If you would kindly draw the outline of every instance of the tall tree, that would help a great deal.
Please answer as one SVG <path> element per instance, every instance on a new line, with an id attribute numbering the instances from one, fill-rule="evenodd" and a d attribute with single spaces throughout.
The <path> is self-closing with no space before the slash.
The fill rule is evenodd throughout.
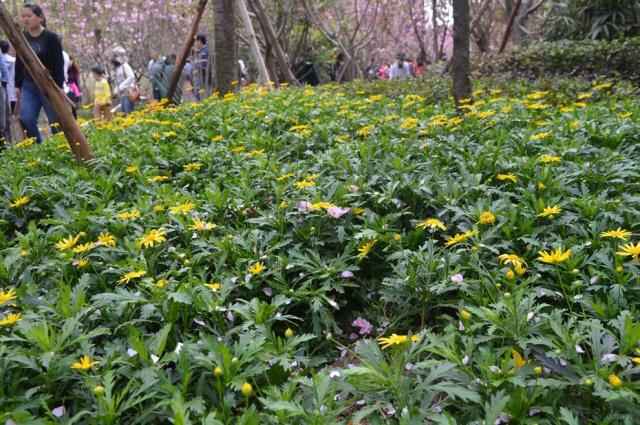
<path id="1" fill-rule="evenodd" d="M 238 80 L 238 73 L 237 48 L 235 26 L 235 13 L 234 0 L 214 0 L 214 14 L 215 20 L 214 24 L 215 64 L 216 89 L 223 95 L 233 91 L 233 82 Z"/>
<path id="2" fill-rule="evenodd" d="M 459 105 L 461 99 L 469 98 L 471 94 L 470 67 L 470 33 L 469 26 L 470 22 L 469 4 L 469 0 L 453 0 L 453 20 L 454 42 L 452 64 L 453 86 L 453 95 L 457 105 Z"/>

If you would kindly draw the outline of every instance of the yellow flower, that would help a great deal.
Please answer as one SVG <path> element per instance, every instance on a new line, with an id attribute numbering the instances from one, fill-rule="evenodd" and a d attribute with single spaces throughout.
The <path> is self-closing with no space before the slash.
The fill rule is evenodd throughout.
<path id="1" fill-rule="evenodd" d="M 626 257 L 628 256 L 632 257 L 635 261 L 640 261 L 640 243 L 638 243 L 634 245 L 633 243 L 629 243 L 620 248 L 622 249 L 616 253 L 617 255 Z"/>
<path id="2" fill-rule="evenodd" d="M 139 171 L 139 167 L 135 165 L 130 165 L 126 168 L 126 172 L 129 174 L 134 174 L 138 172 Z"/>
<path id="3" fill-rule="evenodd" d="M 87 370 L 91 369 L 95 365 L 99 363 L 97 361 L 93 361 L 91 357 L 87 355 L 85 355 L 81 357 L 79 361 L 72 364 L 70 368 L 77 370 Z"/>
<path id="4" fill-rule="evenodd" d="M 615 238 L 627 241 L 628 239 L 632 234 L 632 232 L 625 230 L 624 230 L 619 227 L 618 229 L 603 232 L 599 235 L 603 238 Z"/>
<path id="5" fill-rule="evenodd" d="M 159 279 L 155 284 L 156 287 L 160 289 L 162 289 L 166 287 L 169 283 L 167 279 Z"/>
<path id="6" fill-rule="evenodd" d="M 639 365 L 640 365 L 640 357 L 634 357 L 631 359 L 634 364 Z"/>
<path id="7" fill-rule="evenodd" d="M 199 232 L 209 231 L 214 229 L 217 227 L 215 224 L 208 222 L 203 221 L 197 218 L 193 218 L 193 223 L 190 227 L 190 230 L 193 230 Z"/>
<path id="8" fill-rule="evenodd" d="M 167 176 L 161 175 L 157 175 L 148 179 L 148 182 L 153 183 L 163 182 L 169 180 L 169 177 Z"/>
<path id="9" fill-rule="evenodd" d="M 499 259 L 500 264 L 504 264 L 516 266 L 525 264 L 524 260 L 522 258 L 515 254 L 502 254 L 498 257 Z"/>
<path id="10" fill-rule="evenodd" d="M 77 260 L 74 260 L 72 264 L 74 266 L 78 268 L 79 269 L 87 267 L 89 265 L 89 261 L 86 259 L 81 259 Z"/>
<path id="11" fill-rule="evenodd" d="M 589 92 L 582 92 L 584 93 L 579 93 L 577 97 L 578 100 L 584 100 L 592 98 L 593 94 Z"/>
<path id="12" fill-rule="evenodd" d="M 371 240 L 361 244 L 358 248 L 358 253 L 359 251 L 358 258 L 361 260 L 367 257 L 377 242 L 377 240 Z"/>
<path id="13" fill-rule="evenodd" d="M 470 312 L 468 310 L 464 309 L 463 308 L 460 312 L 460 318 L 465 321 L 469 320 L 472 316 Z"/>
<path id="14" fill-rule="evenodd" d="M 212 282 L 214 283 L 206 284 L 204 285 L 206 286 L 212 290 L 214 292 L 218 292 L 221 288 L 221 284 L 218 282 Z"/>
<path id="15" fill-rule="evenodd" d="M 294 332 L 291 328 L 287 328 L 284 335 L 285 335 L 286 338 L 292 338 L 294 336 Z"/>
<path id="16" fill-rule="evenodd" d="M 613 84 L 609 82 L 606 82 L 593 86 L 594 91 L 595 90 L 605 90 L 611 88 Z"/>
<path id="17" fill-rule="evenodd" d="M 525 274 L 527 269 L 526 268 L 523 264 L 518 264 L 514 266 L 515 271 L 518 276 L 521 276 Z"/>
<path id="18" fill-rule="evenodd" d="M 276 178 L 276 181 L 281 182 L 295 176 L 295 174 L 293 173 L 289 173 L 285 174 Z"/>
<path id="19" fill-rule="evenodd" d="M 539 252 L 538 261 L 549 264 L 558 264 L 564 262 L 570 258 L 572 254 L 571 250 L 563 251 L 561 247 L 549 252 L 545 250 Z"/>
<path id="20" fill-rule="evenodd" d="M 18 321 L 22 320 L 21 314 L 19 313 L 15 313 L 17 314 L 9 314 L 2 319 L 0 319 L 0 327 L 7 327 L 14 326 Z"/>
<path id="21" fill-rule="evenodd" d="M 327 210 L 330 208 L 334 207 L 336 206 L 328 202 L 320 201 L 321 202 L 314 203 L 310 205 L 311 210 Z"/>
<path id="22" fill-rule="evenodd" d="M 302 180 L 295 183 L 296 188 L 300 189 L 304 189 L 313 187 L 316 185 L 315 181 L 307 179 L 303 180 Z"/>
<path id="23" fill-rule="evenodd" d="M 116 239 L 114 236 L 107 232 L 102 232 L 98 237 L 96 244 L 102 246 L 112 247 L 112 248 L 116 246 Z"/>
<path id="24" fill-rule="evenodd" d="M 559 206 L 555 205 L 556 206 L 546 207 L 544 208 L 542 213 L 541 213 L 537 215 L 538 217 L 547 218 L 553 218 L 557 215 L 561 213 L 562 209 Z"/>
<path id="25" fill-rule="evenodd" d="M 561 162 L 561 157 L 552 155 L 545 154 L 541 156 L 540 155 L 539 161 L 544 164 L 548 164 L 557 163 Z"/>
<path id="26" fill-rule="evenodd" d="M 265 265 L 261 262 L 256 262 L 247 269 L 250 274 L 255 276 L 261 274 L 265 269 Z"/>
<path id="27" fill-rule="evenodd" d="M 512 349 L 512 355 L 514 362 L 515 365 L 517 369 L 520 369 L 525 366 L 527 362 L 526 361 L 518 351 L 514 349 Z"/>
<path id="28" fill-rule="evenodd" d="M 134 209 L 130 211 L 124 211 L 118 214 L 117 218 L 123 221 L 129 221 L 134 220 L 141 217 L 140 210 Z"/>
<path id="29" fill-rule="evenodd" d="M 496 177 L 497 180 L 502 181 L 507 181 L 507 180 L 512 182 L 515 183 L 517 182 L 517 176 L 513 175 L 515 174 L 507 173 L 509 174 L 498 174 Z"/>
<path id="30" fill-rule="evenodd" d="M 68 238 L 60 240 L 55 246 L 59 251 L 65 251 L 70 250 L 76 246 L 80 239 L 85 234 L 82 232 L 77 235 L 73 237 L 69 236 Z"/>
<path id="31" fill-rule="evenodd" d="M 374 129 L 374 127 L 373 125 L 369 125 L 367 126 L 362 127 L 358 130 L 357 130 L 356 134 L 361 137 L 366 137 L 370 135 Z"/>
<path id="32" fill-rule="evenodd" d="M 78 254 L 82 254 L 88 252 L 92 250 L 96 247 L 96 243 L 91 242 L 83 244 L 79 245 L 78 245 L 72 249 L 72 252 Z"/>
<path id="33" fill-rule="evenodd" d="M 152 247 L 166 241 L 165 231 L 162 229 L 153 229 L 146 234 L 138 240 L 138 246 L 141 248 L 147 248 Z"/>
<path id="34" fill-rule="evenodd" d="M 480 214 L 479 221 L 479 223 L 485 225 L 490 225 L 494 224 L 496 220 L 496 216 L 490 211 L 485 211 Z"/>
<path id="35" fill-rule="evenodd" d="M 170 208 L 170 213 L 174 215 L 186 215 L 195 208 L 195 204 L 191 202 L 188 202 L 181 204 L 174 207 Z"/>
<path id="36" fill-rule="evenodd" d="M 544 140 L 550 137 L 552 133 L 548 132 L 540 132 L 542 133 L 538 133 L 531 136 L 531 140 L 533 141 L 537 141 Z"/>
<path id="37" fill-rule="evenodd" d="M 615 388 L 618 388 L 622 386 L 623 384 L 622 380 L 615 374 L 610 374 L 608 377 L 608 381 L 611 386 Z"/>
<path id="38" fill-rule="evenodd" d="M 416 227 L 420 229 L 425 229 L 429 228 L 431 230 L 435 230 L 439 229 L 445 232 L 446 228 L 446 227 L 444 223 L 438 219 L 434 218 L 428 218 L 418 223 Z"/>
<path id="39" fill-rule="evenodd" d="M 416 128 L 418 124 L 418 120 L 415 118 L 410 118 L 407 118 L 401 123 L 400 128 L 402 129 L 409 130 L 414 129 Z"/>
<path id="40" fill-rule="evenodd" d="M 247 398 L 251 396 L 253 392 L 253 388 L 251 384 L 247 382 L 246 382 L 242 385 L 241 389 L 241 393 Z"/>
<path id="41" fill-rule="evenodd" d="M 131 282 L 132 280 L 140 278 L 146 275 L 146 271 L 134 271 L 124 274 L 118 281 L 119 284 L 127 284 Z"/>
<path id="42" fill-rule="evenodd" d="M 5 304 L 16 299 L 16 293 L 14 288 L 11 289 L 7 291 L 0 291 L 0 306 Z"/>
<path id="43" fill-rule="evenodd" d="M 224 137 L 222 135 L 218 135 L 211 138 L 212 143 L 213 142 L 219 142 L 224 140 Z"/>
<path id="44" fill-rule="evenodd" d="M 471 230 L 473 231 L 468 231 L 464 233 L 459 233 L 452 237 L 448 238 L 445 244 L 446 247 L 450 247 L 463 242 L 476 235 L 476 230 Z"/>
<path id="45" fill-rule="evenodd" d="M 619 118 L 624 119 L 630 118 L 632 115 L 632 113 L 630 112 L 625 112 L 623 113 L 619 113 L 618 116 Z"/>
<path id="46" fill-rule="evenodd" d="M 203 166 L 203 164 L 199 162 L 192 162 L 194 163 L 190 163 L 183 166 L 183 170 L 186 172 L 192 172 L 199 171 Z"/>
<path id="47" fill-rule="evenodd" d="M 418 342 L 420 339 L 420 337 L 416 335 L 412 335 L 410 339 L 408 335 L 398 335 L 394 333 L 388 337 L 380 337 L 377 339 L 382 349 L 386 349 L 395 345 L 401 345 L 406 343 L 410 341 L 414 342 Z"/>
<path id="48" fill-rule="evenodd" d="M 527 96 L 527 99 L 534 100 L 539 100 L 547 96 L 549 92 L 550 91 L 537 91 L 532 93 Z"/>
<path id="49" fill-rule="evenodd" d="M 577 108 L 584 108 L 588 105 L 584 102 L 575 102 L 574 105 Z"/>
<path id="50" fill-rule="evenodd" d="M 28 204 L 31 200 L 31 198 L 27 196 L 22 196 L 17 198 L 11 203 L 10 204 L 10 208 L 20 208 Z"/>

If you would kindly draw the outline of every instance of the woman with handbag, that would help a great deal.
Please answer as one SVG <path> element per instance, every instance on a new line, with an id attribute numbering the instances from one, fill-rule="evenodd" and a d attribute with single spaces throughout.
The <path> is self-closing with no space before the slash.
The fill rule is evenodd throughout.
<path id="1" fill-rule="evenodd" d="M 134 111 L 135 103 L 139 98 L 139 91 L 136 84 L 136 78 L 132 68 L 127 62 L 126 53 L 123 48 L 119 47 L 113 50 L 114 55 L 111 62 L 115 69 L 116 92 L 120 99 L 121 112 L 126 115 Z"/>
<path id="2" fill-rule="evenodd" d="M 24 35 L 33 50 L 50 73 L 56 84 L 62 89 L 64 81 L 64 65 L 62 44 L 58 35 L 46 29 L 46 19 L 41 7 L 33 4 L 28 4 L 22 7 L 21 18 L 25 31 Z M 53 133 L 58 133 L 57 116 L 50 103 L 40 91 L 33 79 L 26 69 L 21 59 L 17 58 L 15 69 L 15 82 L 17 102 L 16 109 L 28 137 L 36 139 L 37 143 L 42 143 L 42 138 L 38 126 L 38 119 L 40 111 L 44 108 Z"/>

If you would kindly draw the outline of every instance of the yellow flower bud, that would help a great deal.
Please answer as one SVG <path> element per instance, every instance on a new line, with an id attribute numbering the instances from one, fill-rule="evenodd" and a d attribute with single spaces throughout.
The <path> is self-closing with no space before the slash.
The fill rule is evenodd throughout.
<path id="1" fill-rule="evenodd" d="M 537 376 L 541 376 L 543 372 L 543 368 L 539 366 L 538 366 L 534 368 L 534 371 Z"/>
<path id="2" fill-rule="evenodd" d="M 284 335 L 286 336 L 284 337 L 290 338 L 294 336 L 294 332 L 291 328 L 287 328 Z"/>
<path id="3" fill-rule="evenodd" d="M 472 316 L 470 312 L 464 309 L 460 311 L 460 318 L 465 321 L 469 320 L 471 317 Z"/>
<path id="4" fill-rule="evenodd" d="M 253 392 L 253 388 L 251 384 L 247 382 L 246 382 L 242 385 L 241 389 L 241 393 L 246 397 L 250 397 L 251 396 Z"/>
<path id="5" fill-rule="evenodd" d="M 618 388 L 622 386 L 622 380 L 615 374 L 610 374 L 608 377 L 609 384 L 613 387 L 616 388 Z"/>
<path id="6" fill-rule="evenodd" d="M 93 391 L 96 396 L 102 396 L 104 393 L 105 392 L 105 388 L 101 385 L 98 385 L 94 387 Z"/>
<path id="7" fill-rule="evenodd" d="M 218 366 L 217 368 L 216 366 L 213 373 L 216 378 L 222 377 L 221 376 L 223 375 L 223 371 L 221 367 Z"/>
<path id="8" fill-rule="evenodd" d="M 507 279 L 512 280 L 515 278 L 515 274 L 513 270 L 511 269 L 509 269 L 506 273 L 506 275 Z"/>

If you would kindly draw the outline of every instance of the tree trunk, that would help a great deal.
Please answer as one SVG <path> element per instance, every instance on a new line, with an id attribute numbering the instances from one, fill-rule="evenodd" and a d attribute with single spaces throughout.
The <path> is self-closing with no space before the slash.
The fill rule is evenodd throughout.
<path id="1" fill-rule="evenodd" d="M 439 54 L 438 42 L 437 19 L 437 0 L 431 0 L 431 8 L 432 32 L 433 58 L 433 62 L 435 63 L 439 60 L 440 52 Z"/>
<path id="2" fill-rule="evenodd" d="M 208 1 L 209 0 L 200 0 L 192 27 L 185 44 L 178 58 L 173 75 L 171 77 L 169 88 L 167 93 L 167 97 L 171 103 L 174 101 L 174 96 L 183 70 L 186 62 L 186 60 L 189 55 L 195 40 L 201 19 Z"/>
<path id="3" fill-rule="evenodd" d="M 215 36 L 215 70 L 216 88 L 222 96 L 233 91 L 233 82 L 238 80 L 237 71 L 238 67 L 237 58 L 237 51 L 235 29 L 235 10 L 234 6 L 235 0 L 214 0 L 215 26 L 214 30 Z"/>
<path id="4" fill-rule="evenodd" d="M 299 83 L 291 70 L 289 62 L 279 42 L 273 26 L 267 15 L 261 0 L 251 0 L 254 11 L 265 33 L 264 35 L 266 40 L 272 47 L 282 75 L 289 84 L 295 85 L 299 85 Z"/>
<path id="5" fill-rule="evenodd" d="M 88 161 L 94 159 L 91 150 L 72 113 L 71 106 L 67 97 L 54 81 L 50 73 L 44 66 L 31 48 L 23 34 L 13 20 L 4 3 L 0 3 L 0 26 L 15 49 L 17 55 L 22 61 L 27 71 L 31 76 L 38 88 L 49 101 L 57 116 L 60 125 L 72 151 L 78 161 Z"/>
<path id="6" fill-rule="evenodd" d="M 516 0 L 515 6 L 513 8 L 506 27 L 504 35 L 502 39 L 498 53 L 503 53 L 504 49 L 505 49 L 511 35 L 515 19 L 521 6 L 522 0 Z"/>
<path id="7" fill-rule="evenodd" d="M 238 9 L 249 37 L 249 45 L 258 69 L 258 84 L 263 85 L 267 84 L 270 80 L 263 56 L 261 52 L 256 34 L 254 30 L 253 24 L 249 15 L 245 0 L 237 0 Z"/>
<path id="8" fill-rule="evenodd" d="M 453 85 L 453 95 L 457 105 L 459 105 L 461 99 L 470 98 L 471 94 L 470 67 L 470 42 L 469 25 L 470 21 L 469 12 L 469 0 L 453 0 L 453 20 L 454 42 L 452 63 Z"/>

